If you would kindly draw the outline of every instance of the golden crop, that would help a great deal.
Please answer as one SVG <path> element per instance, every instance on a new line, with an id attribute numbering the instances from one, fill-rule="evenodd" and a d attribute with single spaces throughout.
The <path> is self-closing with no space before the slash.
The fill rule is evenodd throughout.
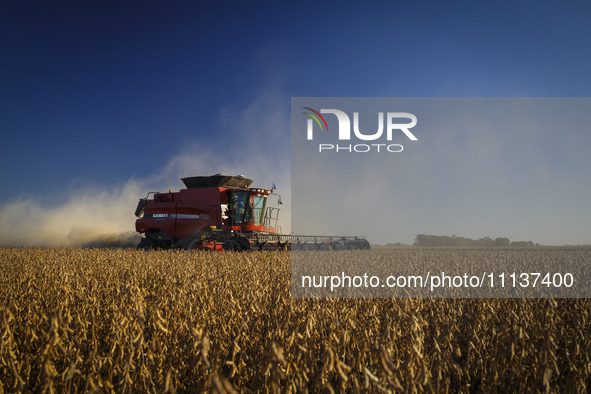
<path id="1" fill-rule="evenodd" d="M 508 392 L 585 391 L 591 378 L 591 303 L 586 299 L 290 299 L 290 252 L 216 253 L 180 251 L 149 252 L 115 249 L 1 248 L 0 253 L 0 392 L 22 391 L 191 392 L 275 391 L 280 392 L 356 391 L 385 392 L 497 391 Z"/>

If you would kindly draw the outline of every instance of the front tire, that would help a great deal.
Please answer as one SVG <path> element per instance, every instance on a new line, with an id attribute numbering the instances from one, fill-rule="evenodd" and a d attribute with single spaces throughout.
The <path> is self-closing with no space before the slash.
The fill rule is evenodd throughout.
<path id="1" fill-rule="evenodd" d="M 140 241 L 139 245 L 138 243 L 137 249 L 140 250 L 148 251 L 156 249 L 155 246 L 151 240 L 147 238 L 142 238 Z"/>

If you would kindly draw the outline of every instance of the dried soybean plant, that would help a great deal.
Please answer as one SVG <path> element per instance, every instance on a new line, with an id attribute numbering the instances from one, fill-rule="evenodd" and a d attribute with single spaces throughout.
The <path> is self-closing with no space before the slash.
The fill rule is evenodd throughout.
<path id="1" fill-rule="evenodd" d="M 526 299 L 290 299 L 290 252 L 220 253 L 177 251 L 149 252 L 115 249 L 4 248 L 0 250 L 0 392 L 24 391 L 185 392 L 238 392 L 261 391 L 287 392 L 350 391 L 391 392 L 455 391 L 584 391 L 591 376 L 590 303 L 585 299 L 544 300 Z M 419 254 L 439 252 L 419 250 L 398 251 L 409 262 Z M 479 258 L 478 250 L 457 250 L 457 258 Z M 528 258 L 517 250 L 511 258 Z M 581 254 L 582 264 L 589 255 Z"/>

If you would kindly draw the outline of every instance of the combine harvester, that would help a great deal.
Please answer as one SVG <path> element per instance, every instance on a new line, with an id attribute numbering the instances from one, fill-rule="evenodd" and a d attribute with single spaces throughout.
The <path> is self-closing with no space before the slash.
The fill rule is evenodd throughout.
<path id="1" fill-rule="evenodd" d="M 278 231 L 279 208 L 268 204 L 270 197 L 277 197 L 277 203 L 281 205 L 281 197 L 270 189 L 249 187 L 253 181 L 243 176 L 230 176 L 218 174 L 210 176 L 201 176 L 181 178 L 187 189 L 169 193 L 151 192 L 144 198 L 140 199 L 135 214 L 138 218 L 136 222 L 136 231 L 145 236 L 137 247 L 143 249 L 166 249 L 175 248 L 208 250 L 295 249 L 370 249 L 370 244 L 365 238 L 354 236 L 321 236 L 282 234 Z"/>

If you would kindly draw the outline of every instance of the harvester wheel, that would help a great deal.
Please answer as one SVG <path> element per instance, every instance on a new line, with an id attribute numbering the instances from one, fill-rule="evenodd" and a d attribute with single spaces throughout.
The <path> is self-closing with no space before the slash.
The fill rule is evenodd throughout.
<path id="1" fill-rule="evenodd" d="M 243 237 L 233 237 L 229 239 L 226 239 L 222 246 L 224 250 L 233 251 L 241 251 L 250 250 L 251 246 L 250 242 L 247 238 Z"/>
<path id="2" fill-rule="evenodd" d="M 196 249 L 197 245 L 201 242 L 201 239 L 197 237 L 193 238 L 190 238 L 186 240 L 183 246 L 183 249 L 187 250 L 191 250 Z"/>
<path id="3" fill-rule="evenodd" d="M 238 250 L 249 250 L 251 249 L 251 245 L 249 240 L 247 238 L 243 237 L 239 237 L 237 240 L 237 243 L 239 246 Z"/>
<path id="4" fill-rule="evenodd" d="M 138 250 L 142 250 L 147 251 L 155 249 L 155 246 L 151 240 L 147 238 L 142 238 L 140 242 L 137 247 Z"/>

